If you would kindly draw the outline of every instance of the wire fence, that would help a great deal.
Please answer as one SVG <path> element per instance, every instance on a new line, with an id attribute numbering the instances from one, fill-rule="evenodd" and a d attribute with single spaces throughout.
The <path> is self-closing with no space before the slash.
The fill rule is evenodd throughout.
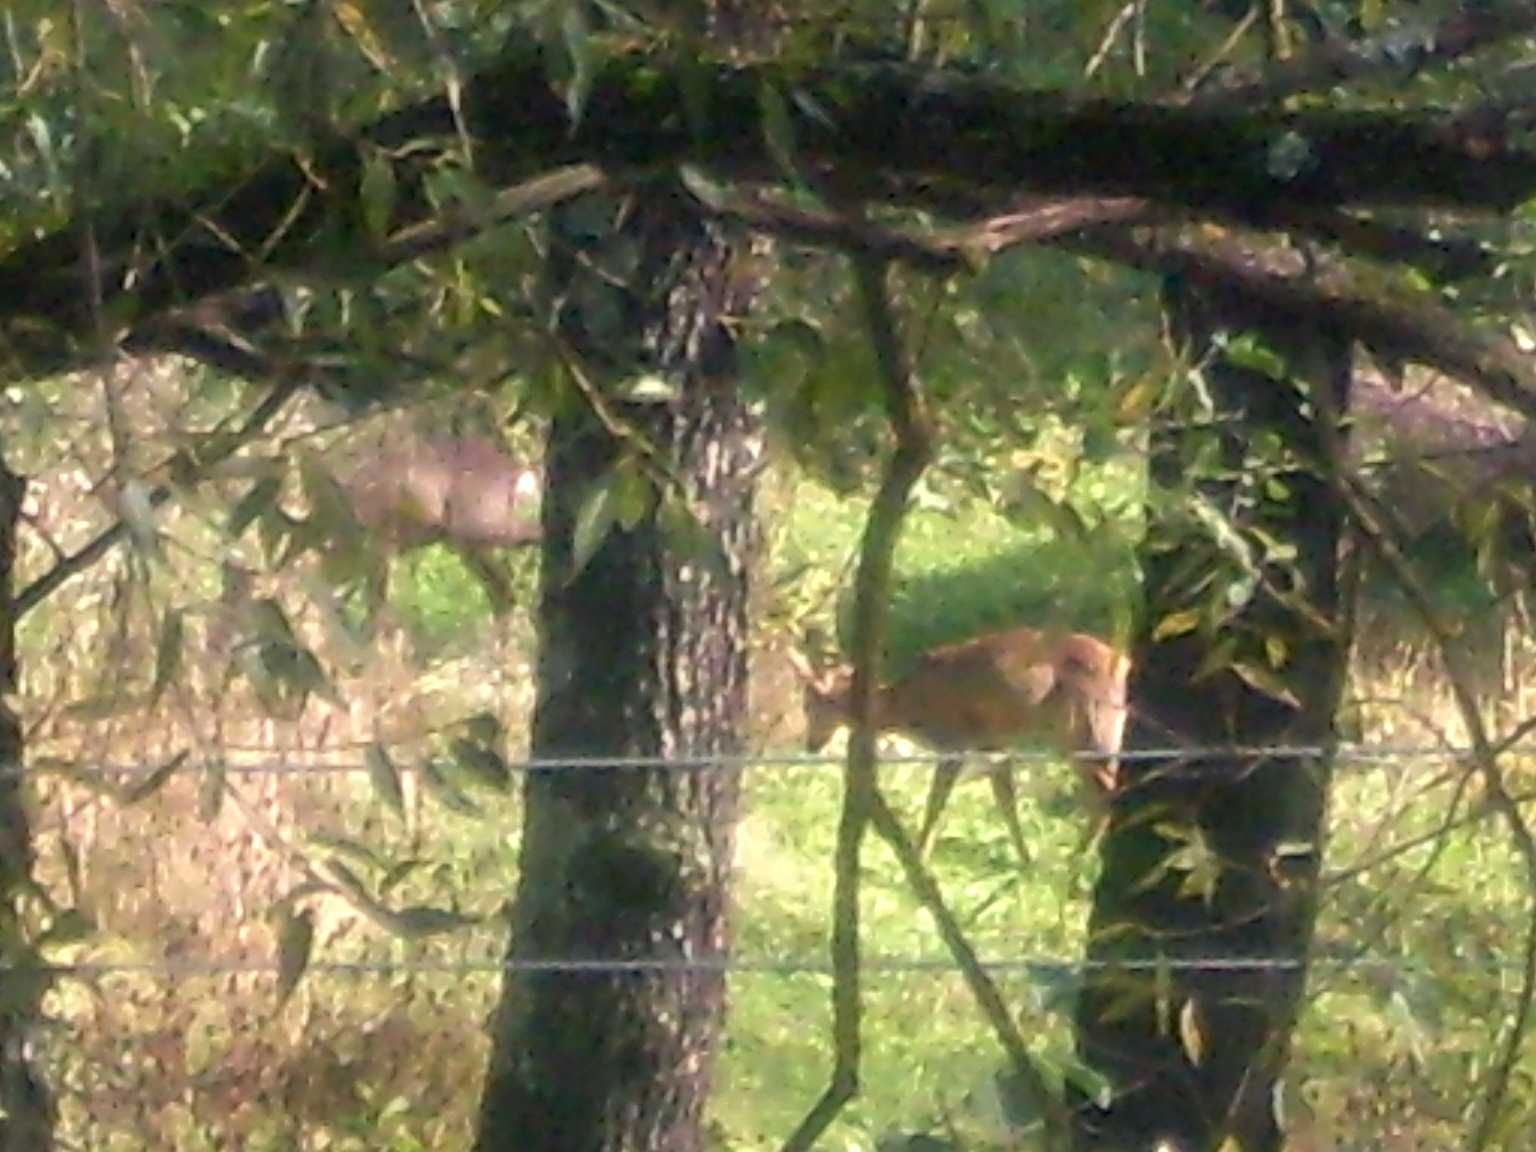
<path id="1" fill-rule="evenodd" d="M 306 973 L 342 977 L 405 975 L 505 976 L 546 974 L 625 975 L 755 974 L 781 976 L 831 976 L 830 959 L 727 954 L 648 957 L 498 957 L 390 960 L 313 960 Z M 979 960 L 980 967 L 992 974 L 1059 982 L 1099 972 L 1229 974 L 1333 970 L 1390 982 L 1433 972 L 1432 967 L 1401 957 L 1350 952 L 1307 956 L 1179 956 L 1118 960 L 1019 954 Z M 65 780 L 86 775 L 118 780 L 148 777 L 171 769 L 188 774 L 215 769 L 230 777 L 310 777 L 367 776 L 375 770 L 360 758 L 309 761 L 274 757 L 243 763 L 214 758 L 196 763 L 184 754 L 158 763 L 98 761 L 52 757 L 25 764 L 0 765 L 0 779 L 56 772 Z M 1330 754 L 1340 763 L 1367 765 L 1462 761 L 1474 755 L 1473 748 L 1443 744 L 1345 744 L 1329 748 L 1317 744 L 1289 745 L 1173 747 L 1126 750 L 1117 757 L 1124 763 L 1185 763 L 1216 757 L 1309 761 Z M 510 773 L 559 772 L 841 769 L 847 763 L 843 755 L 781 752 L 758 752 L 697 757 L 617 756 L 534 757 L 507 761 Z M 184 956 L 140 961 L 83 961 L 68 963 L 0 964 L 0 973 L 22 970 L 51 977 L 87 980 L 139 975 L 167 980 L 238 975 L 280 975 L 278 961 L 204 959 Z M 1103 760 L 1103 755 L 1028 749 L 1007 753 L 909 751 L 880 756 L 880 765 L 923 770 L 954 759 L 1025 763 L 1070 759 Z M 894 955 L 865 957 L 860 969 L 873 973 L 956 974 L 960 969 L 951 956 Z M 453 931 L 509 925 L 504 916 L 458 917 Z M 1493 978 L 1521 970 L 1517 961 L 1491 958 L 1476 966 Z M 1501 750 L 1509 756 L 1536 756 L 1536 743 L 1520 743 Z M 403 758 L 396 767 L 403 773 L 424 767 Z M 1535 794 L 1515 798 L 1522 803 L 1536 801 Z"/>
<path id="2" fill-rule="evenodd" d="M 831 960 L 723 955 L 686 958 L 492 958 L 457 960 L 316 960 L 307 965 L 305 973 L 336 976 L 427 975 L 519 975 L 533 974 L 644 975 L 736 974 L 787 976 L 833 976 Z M 1305 958 L 1223 956 L 1113 960 L 1075 959 L 1046 956 L 978 958 L 976 966 L 992 975 L 1029 977 L 1044 982 L 1060 982 L 1095 973 L 1194 974 L 1288 973 L 1302 970 L 1347 972 L 1383 980 L 1433 973 L 1431 966 L 1405 959 L 1337 954 Z M 282 966 L 275 960 L 224 960 L 183 957 L 141 961 L 88 961 L 59 964 L 0 964 L 0 972 L 28 972 L 85 979 L 139 975 L 180 979 L 237 975 L 279 975 Z M 860 961 L 861 971 L 885 974 L 958 974 L 961 970 L 950 956 L 868 956 Z M 1520 964 L 1510 960 L 1473 966 L 1482 974 L 1495 977 L 1520 972 Z"/>
<path id="3" fill-rule="evenodd" d="M 1342 744 L 1331 748 L 1315 745 L 1219 745 L 1126 749 L 1112 757 L 1122 764 L 1182 764 L 1215 759 L 1316 760 L 1329 755 L 1339 764 L 1370 765 L 1467 760 L 1477 754 L 1471 746 L 1443 744 L 1403 745 Z M 694 772 L 816 768 L 841 770 L 847 763 L 846 755 L 781 752 L 753 752 L 689 756 L 562 756 L 506 759 L 505 767 L 513 774 L 631 770 Z M 969 750 L 900 752 L 879 755 L 879 766 L 921 769 L 956 760 L 994 764 L 1029 764 L 1068 761 L 1098 762 L 1107 758 L 1103 753 L 1024 749 L 1008 752 Z M 301 776 L 367 775 L 372 770 L 364 759 L 259 759 L 244 763 L 224 756 L 183 765 L 188 772 L 216 765 L 228 776 L 296 775 Z M 0 765 L 0 779 L 67 773 L 90 773 L 131 778 L 165 771 L 169 761 L 117 763 L 79 758 L 40 757 L 30 763 Z M 1536 757 L 1536 742 L 1495 748 L 1501 757 Z M 403 757 L 396 765 L 401 772 L 419 771 L 423 765 Z"/>

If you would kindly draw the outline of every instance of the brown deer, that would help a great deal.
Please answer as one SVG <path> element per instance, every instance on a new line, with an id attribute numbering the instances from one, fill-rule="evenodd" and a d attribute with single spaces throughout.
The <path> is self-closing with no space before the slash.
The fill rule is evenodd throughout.
<path id="1" fill-rule="evenodd" d="M 516 461 L 498 440 L 482 435 L 466 434 L 384 444 L 360 462 L 342 483 L 359 524 L 375 532 L 390 553 L 404 553 L 439 542 L 453 549 L 486 590 L 494 612 L 500 616 L 513 601 L 508 578 L 492 554 L 495 549 L 532 545 L 541 539 L 540 505 L 542 480 L 539 470 Z"/>
<path id="2" fill-rule="evenodd" d="M 1029 739 L 1066 753 L 1094 755 L 1074 760 L 1091 811 L 1098 817 L 1114 787 L 1126 716 L 1126 689 L 1130 658 L 1094 637 L 1077 633 L 1053 633 L 1020 626 L 926 651 L 907 674 L 878 688 L 874 709 L 876 730 L 902 733 L 942 754 L 934 776 L 917 841 L 919 852 L 926 854 L 939 818 L 960 775 L 965 751 L 1003 752 Z M 790 660 L 803 681 L 807 750 L 820 751 L 838 727 L 849 723 L 851 668 L 816 673 L 798 652 L 790 652 Z M 1021 862 L 1030 858 L 1019 821 L 1010 765 L 991 764 L 986 771 Z"/>
<path id="3" fill-rule="evenodd" d="M 498 441 L 485 436 L 467 434 L 384 445 L 377 454 L 362 461 L 345 485 L 360 523 L 379 532 L 395 549 L 404 552 L 435 542 L 474 546 L 511 547 L 536 542 L 540 536 L 539 505 L 541 482 L 539 470 L 517 462 Z"/>

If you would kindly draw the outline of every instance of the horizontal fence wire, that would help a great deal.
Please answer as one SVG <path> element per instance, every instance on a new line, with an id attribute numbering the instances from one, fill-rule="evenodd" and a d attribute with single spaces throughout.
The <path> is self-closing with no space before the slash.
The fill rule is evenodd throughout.
<path id="1" fill-rule="evenodd" d="M 631 770 L 688 771 L 749 771 L 763 769 L 844 768 L 846 755 L 773 752 L 701 756 L 562 756 L 509 759 L 504 763 L 512 773 Z M 1319 745 L 1212 746 L 1127 749 L 1113 757 L 1121 763 L 1186 763 L 1216 759 L 1314 760 L 1330 753 Z M 957 759 L 995 764 L 1060 762 L 1064 760 L 1103 761 L 1105 754 L 1092 752 L 1057 752 L 1033 749 L 1005 752 L 978 749 L 943 752 L 921 751 L 879 755 L 878 762 L 881 767 L 922 768 Z M 180 766 L 189 771 L 218 765 L 229 776 L 297 775 L 302 776 L 365 775 L 372 771 L 362 759 L 306 761 L 287 757 L 241 763 L 214 756 Z M 115 763 L 90 759 L 40 756 L 29 764 L 0 765 L 0 779 L 45 775 L 84 774 L 129 777 L 148 775 L 166 770 L 171 761 Z M 1379 764 L 1467 760 L 1477 755 L 1470 746 L 1436 745 L 1342 745 L 1331 750 L 1334 760 L 1343 764 Z M 1536 742 L 1494 748 L 1500 757 L 1536 756 Z M 423 765 L 403 756 L 395 765 L 402 772 L 419 771 Z"/>
<path id="2" fill-rule="evenodd" d="M 835 970 L 829 960 L 796 958 L 701 956 L 690 958 L 521 958 L 469 960 L 353 961 L 311 961 L 304 971 L 338 976 L 568 974 L 572 975 L 729 974 L 796 976 L 832 976 Z M 1428 965 L 1397 958 L 1325 954 L 1302 960 L 1280 957 L 1197 957 L 1154 959 L 1101 960 L 1027 956 L 979 959 L 976 966 L 994 975 L 1013 975 L 1057 982 L 1095 973 L 1246 974 L 1307 970 L 1336 972 L 1390 980 L 1433 973 Z M 181 978 L 279 974 L 281 965 L 275 960 L 214 960 L 180 957 L 162 960 L 27 964 L 0 963 L 0 972 L 26 972 L 61 978 L 96 979 L 117 976 Z M 861 960 L 860 971 L 885 974 L 944 974 L 962 971 L 952 958 L 940 956 L 877 956 Z M 1521 965 L 1514 959 L 1475 965 L 1477 970 L 1493 977 L 1521 971 Z"/>
<path id="3" fill-rule="evenodd" d="M 314 961 L 305 968 L 308 973 L 341 976 L 429 975 L 602 974 L 610 975 L 739 973 L 790 976 L 829 976 L 834 973 L 829 960 L 720 955 L 664 958 L 526 958 L 390 961 Z M 1394 980 L 1430 969 L 1403 959 L 1352 955 L 1314 955 L 1304 960 L 1282 957 L 1181 957 L 1117 960 L 1074 960 L 1045 956 L 1014 956 L 979 961 L 989 973 L 1058 981 L 1097 972 L 1151 972 L 1211 974 L 1332 970 Z M 843 755 L 763 752 L 704 757 L 629 756 L 532 758 L 508 761 L 510 771 L 707 770 L 843 768 L 847 761 Z M 87 980 L 134 975 L 167 979 L 279 973 L 276 961 L 223 961 L 180 957 L 146 961 L 111 961 L 22 965 L 0 963 L 0 973 L 24 969 L 52 977 Z M 1318 745 L 1269 745 L 1127 750 L 1118 757 L 1122 762 L 1179 762 L 1218 757 L 1315 759 L 1330 751 Z M 227 764 L 217 759 L 179 764 L 178 771 L 194 772 L 218 765 L 229 776 L 329 776 L 369 774 L 369 766 L 361 760 L 307 762 L 283 759 Z M 1474 750 L 1452 745 L 1383 745 L 1343 744 L 1331 750 L 1340 763 L 1381 764 L 1467 759 Z M 172 761 L 121 764 L 41 757 L 31 765 L 0 766 L 0 778 L 50 773 L 132 778 L 165 771 Z M 879 757 L 882 766 L 924 768 L 958 757 L 1004 763 L 1104 758 L 1090 753 L 1068 755 L 1040 750 L 1000 753 L 979 751 L 967 753 L 906 752 Z M 866 958 L 860 968 L 875 973 L 947 973 L 960 971 L 949 957 L 888 956 Z M 1492 975 L 1519 970 L 1514 960 L 1477 965 Z M 1519 744 L 1500 750 L 1509 756 L 1536 755 L 1536 744 Z M 396 765 L 403 773 L 421 768 L 404 758 Z M 488 921 L 466 923 L 466 930 Z"/>

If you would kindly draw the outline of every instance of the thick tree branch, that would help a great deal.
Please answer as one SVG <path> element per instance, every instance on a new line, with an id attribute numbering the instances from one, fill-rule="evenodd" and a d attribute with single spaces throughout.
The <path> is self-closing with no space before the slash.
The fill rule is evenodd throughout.
<path id="1" fill-rule="evenodd" d="M 598 70 L 580 127 L 572 131 L 563 99 L 535 53 L 515 52 L 466 86 L 463 122 L 474 136 L 480 179 L 498 188 L 563 165 L 591 164 L 617 176 L 690 162 L 731 178 L 779 179 L 760 95 L 765 87 L 796 94 L 788 107 L 797 161 L 851 195 L 933 203 L 958 187 L 1000 201 L 1027 191 L 1054 195 L 1139 196 L 1202 213 L 1261 220 L 1283 206 L 1450 205 L 1469 210 L 1506 211 L 1536 190 L 1536 153 L 1469 149 L 1447 119 L 1390 112 L 1245 110 L 1231 102 L 1208 108 L 1075 99 L 1060 93 L 1026 91 L 974 77 L 874 64 L 792 71 L 776 65 L 692 69 L 687 85 L 668 62 L 636 53 L 617 54 Z M 303 159 L 277 155 L 231 184 L 189 189 L 172 203 L 123 205 L 100 225 L 105 309 L 131 329 L 164 311 L 269 275 L 274 267 L 322 267 L 328 258 L 321 238 L 349 220 L 362 228 L 360 143 L 398 156 L 396 222 L 401 229 L 450 227 L 434 225 L 422 182 L 438 159 L 421 142 L 457 137 L 452 109 L 440 98 L 389 115 L 351 139 L 334 138 Z M 71 227 L 14 251 L 0 263 L 0 336 L 15 362 L 32 373 L 66 367 L 87 324 Z M 731 131 L 695 131 L 698 112 Z"/>
<path id="2" fill-rule="evenodd" d="M 782 204 L 764 197 L 709 196 L 709 209 L 769 233 L 811 244 L 833 245 L 871 257 L 900 260 L 923 270 L 942 274 L 964 271 L 973 261 L 1023 243 L 1047 243 L 1159 274 L 1178 272 L 1206 284 L 1217 285 L 1283 313 L 1320 323 L 1343 323 L 1364 346 L 1394 359 L 1419 363 L 1462 380 L 1500 404 L 1536 420 L 1536 365 L 1507 338 L 1475 330 L 1449 309 L 1426 297 L 1404 298 L 1382 271 L 1371 284 L 1366 269 L 1339 258 L 1313 259 L 1293 248 L 1170 221 L 1172 214 L 1136 198 L 1045 200 L 1009 213 L 927 233 L 845 219 L 827 212 Z"/>
<path id="3" fill-rule="evenodd" d="M 1367 285 L 1349 265 L 1338 261 L 1310 261 L 1303 252 L 1277 245 L 1258 245 L 1236 236 L 1192 228 L 1169 228 L 1119 233 L 1103 230 L 1062 240 L 1064 247 L 1158 273 L 1178 272 L 1200 282 L 1227 287 L 1275 311 L 1340 326 L 1373 351 L 1424 364 L 1467 382 L 1492 400 L 1529 418 L 1536 418 L 1536 365 L 1507 338 L 1476 331 L 1451 311 L 1428 299 L 1395 299 L 1389 284 Z"/>

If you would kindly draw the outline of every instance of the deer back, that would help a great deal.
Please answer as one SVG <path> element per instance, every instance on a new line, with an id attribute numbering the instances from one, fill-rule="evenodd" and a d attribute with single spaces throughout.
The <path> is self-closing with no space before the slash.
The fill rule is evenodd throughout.
<path id="1" fill-rule="evenodd" d="M 465 435 L 402 442 L 386 448 L 364 461 L 346 484 L 359 522 L 378 532 L 388 544 L 403 551 L 439 541 L 468 545 L 511 547 L 539 539 L 539 471 L 518 463 L 497 441 L 485 436 Z"/>
<path id="2" fill-rule="evenodd" d="M 879 688 L 875 701 L 875 724 L 880 731 L 899 731 L 939 750 L 1004 750 L 1031 737 L 1066 751 L 1087 751 L 1112 756 L 1119 751 L 1125 716 L 1125 680 L 1130 660 L 1101 641 L 1083 634 L 1051 635 L 1032 628 L 1017 628 L 930 650 L 902 677 Z M 848 722 L 851 674 L 846 669 L 806 677 L 807 747 L 820 749 L 839 725 Z"/>

